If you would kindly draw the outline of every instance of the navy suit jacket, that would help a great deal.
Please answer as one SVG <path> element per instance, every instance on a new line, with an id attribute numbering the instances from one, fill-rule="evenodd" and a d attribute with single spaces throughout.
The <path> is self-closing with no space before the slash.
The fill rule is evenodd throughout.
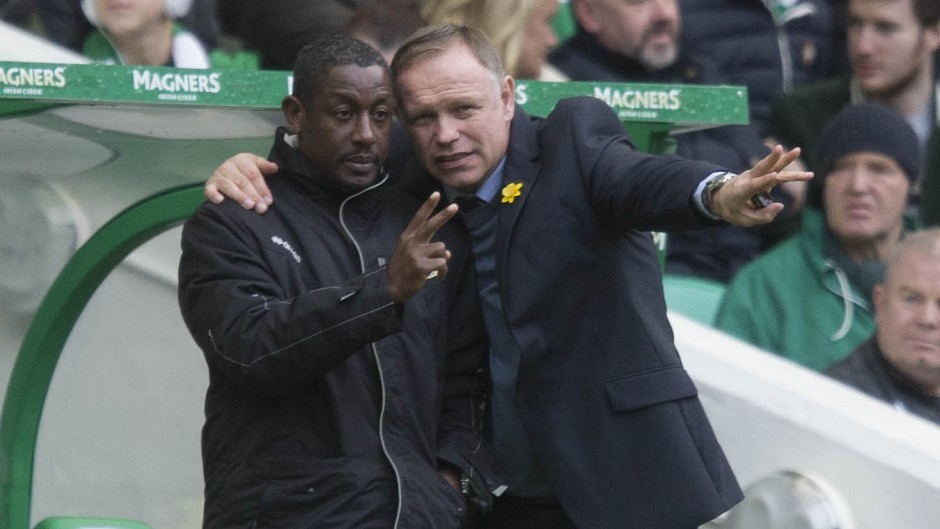
<path id="1" fill-rule="evenodd" d="M 688 229 L 711 224 L 691 204 L 694 188 L 717 167 L 676 157 L 650 155 L 636 151 L 610 107 L 595 98 L 562 99 L 546 119 L 531 118 L 518 108 L 512 123 L 503 184 L 522 183 L 520 197 L 498 205 L 497 270 L 503 313 L 523 354 L 517 380 L 517 404 L 537 458 L 567 514 L 582 528 L 690 529 L 723 513 L 743 496 L 709 424 L 692 381 L 681 364 L 667 318 L 658 256 L 649 231 Z"/>

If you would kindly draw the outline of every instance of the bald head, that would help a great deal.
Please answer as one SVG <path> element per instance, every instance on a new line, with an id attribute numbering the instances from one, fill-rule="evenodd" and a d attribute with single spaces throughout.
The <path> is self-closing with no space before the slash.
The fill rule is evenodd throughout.
<path id="1" fill-rule="evenodd" d="M 901 241 L 888 259 L 885 282 L 875 287 L 874 294 L 877 328 L 877 340 L 886 360 L 907 377 L 926 395 L 940 396 L 940 227 L 911 234 Z"/>

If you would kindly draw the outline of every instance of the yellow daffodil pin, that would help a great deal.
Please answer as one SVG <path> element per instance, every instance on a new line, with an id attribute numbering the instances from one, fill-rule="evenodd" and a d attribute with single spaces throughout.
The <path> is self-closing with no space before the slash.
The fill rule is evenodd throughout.
<path id="1" fill-rule="evenodd" d="M 502 195 L 501 203 L 513 203 L 515 199 L 521 195 L 521 190 L 523 183 L 519 182 L 517 183 L 510 183 L 505 186 L 501 191 Z"/>

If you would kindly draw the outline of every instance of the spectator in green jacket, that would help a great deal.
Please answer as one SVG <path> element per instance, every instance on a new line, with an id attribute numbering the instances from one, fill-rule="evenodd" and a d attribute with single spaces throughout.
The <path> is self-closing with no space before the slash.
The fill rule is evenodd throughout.
<path id="1" fill-rule="evenodd" d="M 757 346 L 790 359 L 820 372 L 843 358 L 873 333 L 875 325 L 871 302 L 872 287 L 883 279 L 885 260 L 906 231 L 905 212 L 912 183 L 918 174 L 919 152 L 916 135 L 898 114 L 882 106 L 866 103 L 847 107 L 822 130 L 817 148 L 817 158 L 820 162 L 817 178 L 809 184 L 801 232 L 776 246 L 741 269 L 729 285 L 716 317 L 716 327 Z"/>

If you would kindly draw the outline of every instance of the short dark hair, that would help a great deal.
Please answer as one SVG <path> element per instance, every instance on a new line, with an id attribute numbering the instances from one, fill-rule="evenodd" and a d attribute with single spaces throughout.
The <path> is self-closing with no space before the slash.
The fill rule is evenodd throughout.
<path id="1" fill-rule="evenodd" d="M 305 102 L 320 90 L 322 81 L 326 78 L 331 69 L 338 66 L 354 65 L 364 67 L 379 65 L 388 71 L 388 65 L 381 54 L 370 46 L 359 40 L 345 35 L 335 35 L 317 39 L 311 43 L 304 46 L 298 54 L 294 64 L 293 77 L 292 95 Z"/>
<path id="2" fill-rule="evenodd" d="M 937 0 L 913 0 L 913 7 L 915 15 L 919 22 L 924 26 L 928 26 L 936 24 L 940 21 L 940 2 Z"/>
<path id="3" fill-rule="evenodd" d="M 396 97 L 400 99 L 400 95 L 397 85 L 397 79 L 403 71 L 427 57 L 433 57 L 443 52 L 451 45 L 456 42 L 461 42 L 469 48 L 480 64 L 493 73 L 498 83 L 505 75 L 505 70 L 497 50 L 488 37 L 480 29 L 452 24 L 437 25 L 419 29 L 399 48 L 392 61 L 391 69 L 393 77 L 396 81 L 394 85 Z"/>

